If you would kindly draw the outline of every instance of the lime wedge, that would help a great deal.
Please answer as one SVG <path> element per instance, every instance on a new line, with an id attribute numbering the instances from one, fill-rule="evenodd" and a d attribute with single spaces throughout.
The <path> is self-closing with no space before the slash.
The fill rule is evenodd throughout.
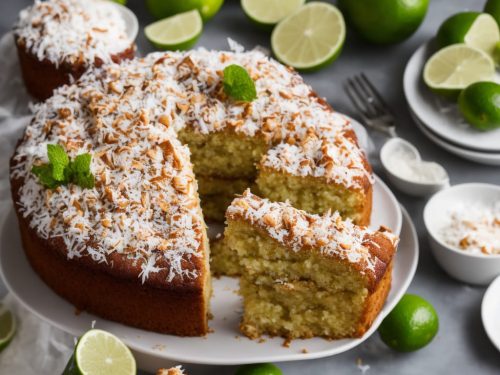
<path id="1" fill-rule="evenodd" d="M 455 98 L 461 90 L 473 83 L 480 81 L 487 81 L 493 79 L 495 72 L 495 65 L 491 57 L 482 50 L 462 44 L 455 44 L 444 48 L 435 53 L 427 62 L 424 68 L 423 79 L 427 86 L 438 93 Z"/>
<path id="2" fill-rule="evenodd" d="M 203 28 L 202 18 L 197 10 L 194 10 L 178 14 L 153 23 L 147 26 L 144 30 L 146 38 L 156 47 L 163 50 L 184 50 L 193 46 L 201 35 Z"/>
<path id="3" fill-rule="evenodd" d="M 136 375 L 136 365 L 134 357 L 128 348 L 122 341 L 112 334 L 102 330 L 92 329 L 84 334 L 79 340 L 76 346 L 75 351 L 64 371 L 63 375 L 71 375 L 75 374 L 82 375 Z"/>
<path id="4" fill-rule="evenodd" d="M 4 305 L 0 304 L 0 352 L 8 346 L 12 339 L 16 331 L 16 322 L 13 313 Z"/>
<path id="5" fill-rule="evenodd" d="M 488 14 L 480 14 L 477 18 L 465 36 L 464 40 L 467 45 L 481 49 L 491 55 L 493 55 L 496 45 L 500 40 L 500 32 L 499 27 L 494 18 Z"/>
<path id="6" fill-rule="evenodd" d="M 500 65 L 500 42 L 498 42 L 495 47 L 495 50 L 493 56 L 495 61 L 497 65 Z"/>
<path id="7" fill-rule="evenodd" d="M 301 7 L 305 2 L 305 0 L 241 0 L 241 5 L 243 10 L 250 20 L 254 22 L 254 23 L 267 29 L 271 29 L 275 25 L 283 19 L 291 14 Z"/>
<path id="8" fill-rule="evenodd" d="M 491 55 L 493 54 L 496 43 L 500 40 L 500 33 L 499 28 L 494 18 L 488 14 L 483 14 L 476 12 L 461 12 L 449 17 L 440 27 L 437 34 L 437 39 L 441 48 L 450 45 L 460 43 L 464 43 L 471 47 L 475 47 L 482 50 Z"/>
<path id="9" fill-rule="evenodd" d="M 311 71 L 319 69 L 334 61 L 340 53 L 345 39 L 346 30 L 344 19 L 341 13 L 335 6 L 321 2 L 311 2 L 303 6 L 298 10 L 283 20 L 274 28 L 271 39 L 271 45 L 276 58 L 282 62 L 299 70 Z"/>

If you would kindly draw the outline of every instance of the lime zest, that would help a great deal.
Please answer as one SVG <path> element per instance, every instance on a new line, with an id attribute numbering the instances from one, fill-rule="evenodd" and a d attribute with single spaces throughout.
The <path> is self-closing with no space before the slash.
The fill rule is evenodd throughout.
<path id="1" fill-rule="evenodd" d="M 257 94 L 254 82 L 245 68 L 239 65 L 233 64 L 226 67 L 223 72 L 223 80 L 224 90 L 227 95 L 238 101 L 251 102 L 257 98 Z"/>

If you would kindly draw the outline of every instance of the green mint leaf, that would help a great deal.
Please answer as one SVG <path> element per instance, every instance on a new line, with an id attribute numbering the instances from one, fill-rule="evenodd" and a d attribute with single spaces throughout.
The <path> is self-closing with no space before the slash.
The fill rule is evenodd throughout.
<path id="1" fill-rule="evenodd" d="M 233 64 L 226 67 L 223 72 L 223 84 L 225 93 L 234 99 L 238 101 L 250 102 L 257 98 L 256 88 L 254 82 L 245 68 L 238 65 Z"/>
<path id="2" fill-rule="evenodd" d="M 73 183 L 83 188 L 93 188 L 95 185 L 95 179 L 90 169 L 92 156 L 87 153 L 79 155 L 72 161 L 71 161 L 63 148 L 58 145 L 48 145 L 47 150 L 50 163 L 32 167 L 32 173 L 38 177 L 39 181 L 44 187 L 53 189 L 59 186 Z"/>
<path id="3" fill-rule="evenodd" d="M 47 152 L 50 163 L 52 167 L 52 177 L 57 181 L 61 181 L 61 182 L 65 181 L 65 174 L 64 172 L 69 163 L 69 159 L 67 154 L 63 147 L 59 145 L 53 145 L 49 144 L 47 147 Z"/>
<path id="4" fill-rule="evenodd" d="M 83 188 L 87 188 L 90 189 L 94 187 L 95 185 L 95 180 L 94 175 L 90 173 L 86 174 L 81 174 L 79 173 L 74 176 L 73 182 L 77 185 Z"/>
<path id="5" fill-rule="evenodd" d="M 67 171 L 68 180 L 73 183 L 83 188 L 93 188 L 95 185 L 95 180 L 93 175 L 90 170 L 91 159 L 91 155 L 87 153 L 78 155 L 68 166 Z"/>
<path id="6" fill-rule="evenodd" d="M 47 164 L 37 166 L 33 166 L 31 171 L 39 178 L 39 182 L 45 187 L 50 189 L 54 189 L 61 185 L 61 182 L 54 179 L 53 176 L 53 171 L 51 165 Z"/>
<path id="7" fill-rule="evenodd" d="M 90 173 L 91 155 L 87 153 L 83 154 L 77 155 L 73 162 L 74 169 L 80 173 Z"/>

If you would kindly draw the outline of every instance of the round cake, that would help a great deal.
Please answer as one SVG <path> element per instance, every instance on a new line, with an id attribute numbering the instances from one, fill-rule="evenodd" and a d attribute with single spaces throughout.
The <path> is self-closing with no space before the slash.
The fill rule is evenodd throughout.
<path id="1" fill-rule="evenodd" d="M 348 120 L 319 98 L 297 73 L 257 51 L 220 52 L 201 49 L 187 52 L 153 53 L 143 58 L 109 64 L 87 71 L 75 84 L 58 88 L 52 97 L 35 107 L 33 117 L 11 160 L 12 193 L 20 225 L 24 249 L 34 269 L 51 288 L 79 308 L 122 323 L 150 330 L 181 335 L 201 335 L 206 333 L 210 287 L 209 251 L 205 226 L 198 191 L 203 191 L 202 201 L 210 202 L 208 216 L 217 219 L 235 195 L 249 186 L 260 195 L 272 201 L 287 201 L 294 207 L 320 215 L 336 210 L 342 218 L 358 224 L 369 224 L 371 209 L 373 177 L 368 163 Z M 71 183 L 53 188 L 44 187 L 32 170 L 47 163 L 47 147 L 56 144 L 63 148 L 72 160 L 85 152 L 92 156 L 90 168 L 96 183 L 86 188 Z M 232 63 L 245 68 L 255 83 L 257 98 L 251 102 L 236 101 L 227 95 L 223 86 L 223 69 Z M 223 250 L 211 257 L 226 257 Z"/>
<path id="2" fill-rule="evenodd" d="M 100 0 L 58 0 L 38 1 L 20 12 L 19 19 L 14 28 L 14 36 L 23 78 L 28 92 L 39 100 L 43 100 L 51 96 L 54 89 L 64 84 L 68 84 L 78 78 L 91 66 L 99 66 L 104 63 L 119 62 L 123 59 L 133 58 L 135 54 L 135 45 L 129 39 L 126 32 L 126 24 L 115 4 Z"/>

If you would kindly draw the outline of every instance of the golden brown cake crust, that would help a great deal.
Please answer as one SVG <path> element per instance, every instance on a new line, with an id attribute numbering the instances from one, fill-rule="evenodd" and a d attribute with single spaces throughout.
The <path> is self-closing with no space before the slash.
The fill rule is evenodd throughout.
<path id="1" fill-rule="evenodd" d="M 370 294 L 366 300 L 364 312 L 360 320 L 355 334 L 360 337 L 369 329 L 381 310 L 385 302 L 391 287 L 392 277 L 393 261 L 391 260 L 384 272 L 383 276 L 378 283 L 374 291 Z"/>
<path id="2" fill-rule="evenodd" d="M 52 62 L 47 59 L 40 61 L 34 54 L 27 50 L 25 45 L 14 35 L 22 75 L 27 90 L 32 96 L 41 101 L 50 97 L 54 89 L 63 85 L 70 83 L 70 79 L 78 79 L 89 67 L 82 62 L 72 63 L 64 62 L 57 66 Z M 136 48 L 134 43 L 129 48 L 120 53 L 111 56 L 112 61 L 119 63 L 125 59 L 134 59 Z M 94 64 L 97 68 L 102 65 L 102 61 L 97 58 Z"/>
<path id="3" fill-rule="evenodd" d="M 197 336 L 206 334 L 208 330 L 206 315 L 207 308 L 202 289 L 188 284 L 176 288 L 160 289 L 147 284 L 141 284 L 140 279 L 128 277 L 125 264 L 112 269 L 116 271 L 112 274 L 99 267 L 87 256 L 70 260 L 60 250 L 51 246 L 50 242 L 39 238 L 19 213 L 18 216 L 19 223 L 24 251 L 32 267 L 44 281 L 49 286 L 59 295 L 74 305 L 77 309 L 93 313 L 101 317 L 146 330 L 183 336 Z"/>

